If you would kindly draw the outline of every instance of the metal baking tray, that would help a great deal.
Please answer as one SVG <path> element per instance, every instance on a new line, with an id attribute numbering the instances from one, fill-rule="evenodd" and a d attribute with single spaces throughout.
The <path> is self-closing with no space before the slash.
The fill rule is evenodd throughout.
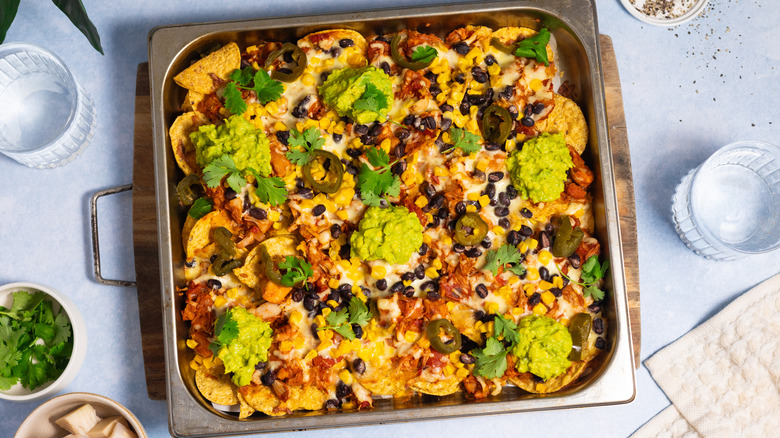
<path id="1" fill-rule="evenodd" d="M 628 403 L 635 397 L 636 389 L 615 185 L 608 135 L 596 12 L 594 0 L 539 0 L 471 3 L 234 21 L 158 27 L 149 33 L 149 61 L 152 108 L 161 283 L 164 321 L 169 429 L 174 436 L 205 436 L 325 428 L 430 419 Z M 583 156 L 597 177 L 593 185 L 596 232 L 611 268 L 607 280 L 608 297 L 606 313 L 608 319 L 607 348 L 589 374 L 567 390 L 547 395 L 529 394 L 512 386 L 505 387 L 501 394 L 475 402 L 458 393 L 446 397 L 414 396 L 407 400 L 377 399 L 373 409 L 363 411 L 329 412 L 300 412 L 284 417 L 266 417 L 258 414 L 244 421 L 215 409 L 194 388 L 193 372 L 188 365 L 193 353 L 184 346 L 189 331 L 181 319 L 182 300 L 175 287 L 183 285 L 183 252 L 180 235 L 184 214 L 177 206 L 175 185 L 182 176 L 171 151 L 167 130 L 177 114 L 185 93 L 171 78 L 201 54 L 230 41 L 236 41 L 242 47 L 264 40 L 293 41 L 311 32 L 329 28 L 350 28 L 367 35 L 388 33 L 407 28 L 444 36 L 450 31 L 467 24 L 488 26 L 494 29 L 505 26 L 548 27 L 556 40 L 558 68 L 575 87 L 574 97 L 583 109 L 590 128 L 589 146 Z"/>

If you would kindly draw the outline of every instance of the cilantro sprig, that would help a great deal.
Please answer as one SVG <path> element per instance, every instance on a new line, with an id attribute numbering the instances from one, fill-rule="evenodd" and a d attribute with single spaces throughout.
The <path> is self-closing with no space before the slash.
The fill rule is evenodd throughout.
<path id="1" fill-rule="evenodd" d="M 281 279 L 282 286 L 292 287 L 298 284 L 306 284 L 307 279 L 313 276 L 312 265 L 305 260 L 304 259 L 292 256 L 287 256 L 283 261 L 278 264 L 279 270 L 286 270 L 286 272 Z"/>
<path id="2" fill-rule="evenodd" d="M 504 267 L 504 269 L 513 273 L 518 276 L 524 274 L 526 269 L 522 266 L 523 254 L 519 252 L 514 245 L 504 244 L 500 248 L 491 250 L 486 253 L 486 262 L 484 269 L 490 270 L 494 276 L 498 274 L 499 267 Z"/>
<path id="3" fill-rule="evenodd" d="M 410 59 L 413 62 L 418 62 L 429 63 L 433 61 L 438 55 L 437 51 L 434 47 L 426 45 L 417 46 L 412 53 Z"/>
<path id="4" fill-rule="evenodd" d="M 294 128 L 290 131 L 290 137 L 287 144 L 291 147 L 286 156 L 290 161 L 298 165 L 302 166 L 308 163 L 311 159 L 314 150 L 321 149 L 325 143 L 325 141 L 320 130 L 314 127 L 310 127 L 302 133 Z"/>
<path id="5" fill-rule="evenodd" d="M 73 344 L 71 324 L 62 309 L 55 315 L 52 305 L 43 292 L 30 293 L 22 290 L 13 293 L 13 300 L 10 310 L 0 305 L 0 390 L 7 390 L 19 382 L 26 388 L 33 390 L 45 383 L 55 379 L 61 375 L 68 363 L 72 352 Z"/>
<path id="6" fill-rule="evenodd" d="M 442 153 L 446 153 L 455 149 L 456 148 L 460 148 L 464 154 L 470 154 L 478 152 L 481 148 L 479 144 L 479 136 L 470 132 L 466 129 L 455 127 L 453 127 L 448 130 L 451 139 L 453 142 L 453 146 Z"/>
<path id="7" fill-rule="evenodd" d="M 249 168 L 243 171 L 237 168 L 234 160 L 230 155 L 224 154 L 213 161 L 203 169 L 203 177 L 208 187 L 214 188 L 220 185 L 223 178 L 227 177 L 227 182 L 231 189 L 239 193 L 248 183 L 244 175 L 245 172 L 254 176 L 257 184 L 256 193 L 261 202 L 274 206 L 281 204 L 286 200 L 288 192 L 286 190 L 284 181 L 278 177 L 263 177 L 256 170 Z"/>
<path id="8" fill-rule="evenodd" d="M 556 267 L 560 274 L 571 282 L 575 283 L 583 287 L 583 297 L 591 297 L 596 301 L 602 300 L 606 293 L 595 284 L 604 277 L 609 267 L 609 261 L 605 260 L 603 263 L 599 263 L 598 257 L 594 255 L 587 259 L 581 266 L 582 271 L 580 276 L 581 282 L 575 281 L 562 272 L 556 264 Z"/>
<path id="9" fill-rule="evenodd" d="M 352 104 L 353 110 L 368 111 L 374 112 L 387 119 L 387 116 L 381 111 L 389 106 L 385 95 L 377 86 L 372 83 L 368 83 L 363 94 Z"/>
<path id="10" fill-rule="evenodd" d="M 339 311 L 329 313 L 325 320 L 328 325 L 319 327 L 316 330 L 325 330 L 329 329 L 338 333 L 347 339 L 352 340 L 356 339 L 356 336 L 351 325 L 356 324 L 362 326 L 368 323 L 371 318 L 371 313 L 363 301 L 356 297 L 352 297 L 347 307 L 343 308 Z"/>
<path id="11" fill-rule="evenodd" d="M 239 330 L 237 321 L 233 320 L 229 311 L 221 315 L 217 320 L 215 324 L 215 331 L 214 329 L 215 340 L 209 344 L 209 348 L 216 357 L 220 350 L 228 345 L 234 339 L 238 338 Z"/>
<path id="12" fill-rule="evenodd" d="M 549 66 L 549 61 L 547 55 L 547 51 L 546 47 L 550 39 L 550 33 L 548 29 L 542 28 L 535 36 L 522 40 L 516 44 L 515 55 L 519 57 L 534 58 L 537 62 L 545 63 L 545 66 Z"/>
<path id="13" fill-rule="evenodd" d="M 511 320 L 506 318 L 501 315 L 496 315 L 494 321 L 494 334 L 487 340 L 484 348 L 471 351 L 476 359 L 474 373 L 487 378 L 496 378 L 501 376 L 505 373 L 507 366 L 506 355 L 521 341 L 517 332 L 517 325 Z"/>
<path id="14" fill-rule="evenodd" d="M 225 107 L 233 114 L 243 114 L 247 109 L 247 105 L 243 98 L 240 90 L 243 89 L 254 91 L 260 103 L 264 105 L 269 102 L 278 100 L 284 90 L 283 84 L 279 81 L 272 79 L 268 73 L 262 69 L 255 72 L 252 67 L 248 66 L 243 69 L 236 69 L 229 76 L 232 81 L 228 83 L 223 91 L 223 96 L 225 100 Z"/>
<path id="15" fill-rule="evenodd" d="M 188 211 L 188 215 L 195 219 L 199 219 L 207 214 L 212 211 L 213 207 L 212 203 L 209 199 L 204 197 L 199 197 L 201 198 L 196 199 Z"/>
<path id="16" fill-rule="evenodd" d="M 382 199 L 386 196 L 397 197 L 400 193 L 400 179 L 389 170 L 395 162 L 391 163 L 388 154 L 379 147 L 369 149 L 365 154 L 371 166 L 362 162 L 358 177 L 358 186 L 360 190 L 362 199 L 365 204 L 371 206 L 380 206 Z"/>

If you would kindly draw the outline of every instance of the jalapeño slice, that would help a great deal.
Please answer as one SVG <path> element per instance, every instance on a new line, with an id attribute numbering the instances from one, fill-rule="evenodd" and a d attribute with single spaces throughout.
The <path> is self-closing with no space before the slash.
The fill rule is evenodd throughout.
<path id="1" fill-rule="evenodd" d="M 289 73 L 275 69 L 271 73 L 271 78 L 285 82 L 291 82 L 300 77 L 303 73 L 307 64 L 307 56 L 297 45 L 290 43 L 284 43 L 281 48 L 271 53 L 268 57 L 264 65 L 265 69 L 269 69 L 276 60 L 290 52 L 292 61 L 295 65 Z"/>
<path id="2" fill-rule="evenodd" d="M 592 318 L 590 314 L 586 313 L 577 313 L 570 321 L 568 329 L 572 339 L 572 350 L 568 358 L 570 361 L 579 361 L 583 359 L 583 354 L 587 346 L 589 335 L 591 330 Z"/>
<path id="3" fill-rule="evenodd" d="M 311 152 L 310 160 L 303 166 L 303 175 L 306 181 L 311 185 L 313 189 L 330 194 L 337 192 L 341 186 L 343 178 L 344 167 L 338 157 L 333 153 L 321 149 L 317 149 Z M 312 168 L 320 157 L 329 162 L 325 177 L 320 180 L 313 177 L 312 172 Z"/>
<path id="4" fill-rule="evenodd" d="M 489 142 L 501 144 L 505 142 L 511 132 L 513 125 L 512 117 L 506 108 L 493 104 L 484 111 L 481 123 L 482 131 L 484 139 Z"/>
<path id="5" fill-rule="evenodd" d="M 467 212 L 456 222 L 455 231 L 455 240 L 459 243 L 466 246 L 471 246 L 479 244 L 486 237 L 488 230 L 488 224 L 475 212 Z"/>
<path id="6" fill-rule="evenodd" d="M 414 62 L 410 61 L 403 55 L 399 52 L 399 45 L 405 40 L 406 36 L 401 33 L 397 33 L 392 39 L 390 45 L 392 59 L 401 67 L 416 71 L 424 68 L 430 65 L 434 61 L 432 60 L 427 62 L 419 61 Z"/>
<path id="7" fill-rule="evenodd" d="M 558 223 L 559 227 L 554 236 L 554 241 L 551 250 L 552 254 L 557 257 L 569 257 L 574 253 L 585 235 L 580 227 L 573 228 L 569 219 L 569 217 L 564 215 L 559 217 Z"/>
<path id="8" fill-rule="evenodd" d="M 177 184 L 176 191 L 179 201 L 185 206 L 191 206 L 199 196 L 198 192 L 203 191 L 198 176 L 194 174 L 188 175 Z"/>
<path id="9" fill-rule="evenodd" d="M 439 319 L 428 322 L 426 329 L 426 334 L 430 342 L 432 348 L 443 354 L 449 354 L 460 349 L 461 345 L 461 335 L 451 322 L 445 319 Z M 444 331 L 445 335 L 451 338 L 451 342 L 445 343 L 441 338 L 439 334 L 440 329 Z"/>

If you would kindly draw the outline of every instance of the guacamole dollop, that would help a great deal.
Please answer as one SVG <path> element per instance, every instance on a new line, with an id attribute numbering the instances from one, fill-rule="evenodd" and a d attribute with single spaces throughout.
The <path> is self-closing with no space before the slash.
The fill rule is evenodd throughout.
<path id="1" fill-rule="evenodd" d="M 238 386 L 244 386 L 250 383 L 257 363 L 267 361 L 273 331 L 268 323 L 250 313 L 242 307 L 235 307 L 228 310 L 227 319 L 237 322 L 237 336 L 231 340 L 219 350 L 217 356 L 223 361 L 226 372 L 233 372 L 232 381 Z"/>
<path id="2" fill-rule="evenodd" d="M 559 198 L 564 189 L 564 183 L 567 178 L 566 171 L 574 166 L 563 134 L 555 134 L 543 133 L 538 136 L 525 142 L 520 150 L 515 150 L 506 160 L 507 169 L 514 185 L 524 200 L 529 198 L 535 203 L 552 201 Z"/>
<path id="3" fill-rule="evenodd" d="M 366 210 L 365 215 L 359 223 L 358 228 L 350 237 L 351 255 L 367 261 L 372 260 L 382 259 L 392 264 L 402 264 L 408 262 L 410 255 L 421 247 L 423 240 L 423 228 L 416 214 L 401 206 L 393 206 L 385 208 L 370 207 Z"/>
<path id="4" fill-rule="evenodd" d="M 517 370 L 522 373 L 529 372 L 546 380 L 564 373 L 570 367 L 571 363 L 568 358 L 572 348 L 572 341 L 570 333 L 564 325 L 549 317 L 534 315 L 521 319 L 518 325 L 517 331 L 521 341 L 513 348 L 512 353 L 516 358 L 515 362 Z"/>
<path id="5" fill-rule="evenodd" d="M 341 116 L 349 116 L 359 124 L 364 124 L 379 120 L 383 118 L 381 114 L 385 114 L 392 107 L 393 99 L 392 83 L 390 77 L 380 69 L 372 66 L 367 66 L 359 68 L 344 68 L 333 71 L 319 88 L 319 93 L 326 104 Z M 372 84 L 383 95 L 385 99 L 375 99 L 377 111 L 367 109 L 355 108 L 355 102 L 362 98 L 366 92 L 368 84 Z M 370 92 L 365 97 L 369 99 Z"/>
<path id="6" fill-rule="evenodd" d="M 227 154 L 234 160 L 237 168 L 242 171 L 252 168 L 264 176 L 271 174 L 270 157 L 271 159 L 270 144 L 263 130 L 255 128 L 253 124 L 239 115 L 234 115 L 225 120 L 224 124 L 217 126 L 213 124 L 200 126 L 198 130 L 189 135 L 196 149 L 196 161 L 203 168 L 221 156 Z"/>

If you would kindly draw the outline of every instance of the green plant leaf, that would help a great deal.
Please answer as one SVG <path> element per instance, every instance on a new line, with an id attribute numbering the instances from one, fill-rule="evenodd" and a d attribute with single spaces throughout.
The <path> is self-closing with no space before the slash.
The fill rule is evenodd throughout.
<path id="1" fill-rule="evenodd" d="M 97 29 L 89 18 L 81 0 L 52 0 L 53 2 L 85 36 L 93 47 L 100 53 L 104 55 Z"/>
<path id="2" fill-rule="evenodd" d="M 16 16 L 20 0 L 0 0 L 0 43 L 4 42 L 7 32 Z"/>

